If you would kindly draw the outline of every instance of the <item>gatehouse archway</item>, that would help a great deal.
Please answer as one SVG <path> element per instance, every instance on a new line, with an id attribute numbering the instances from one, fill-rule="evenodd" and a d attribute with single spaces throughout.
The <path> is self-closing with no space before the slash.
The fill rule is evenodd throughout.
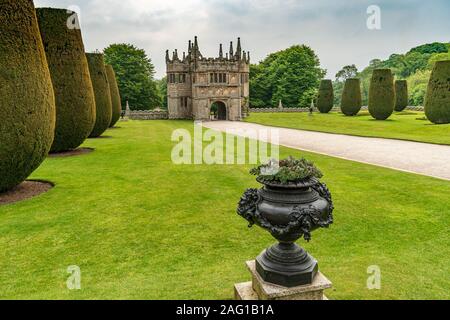
<path id="1" fill-rule="evenodd" d="M 216 101 L 212 103 L 211 107 L 211 111 L 213 114 L 214 121 L 215 120 L 228 120 L 227 112 L 227 108 L 224 102 L 220 101 Z"/>

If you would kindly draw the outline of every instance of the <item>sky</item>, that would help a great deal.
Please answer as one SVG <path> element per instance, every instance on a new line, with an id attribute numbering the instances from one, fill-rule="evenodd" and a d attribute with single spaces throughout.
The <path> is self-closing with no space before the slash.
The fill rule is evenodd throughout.
<path id="1" fill-rule="evenodd" d="M 254 64 L 273 52 L 284 49 L 296 44 L 304 44 L 309 46 L 317 53 L 322 67 L 328 71 L 327 77 L 333 79 L 336 73 L 345 65 L 354 64 L 361 70 L 374 58 L 387 59 L 391 53 L 405 53 L 415 46 L 426 43 L 450 41 L 450 0 L 339 0 L 151 0 L 34 0 L 35 7 L 69 8 L 79 13 L 86 51 L 102 50 L 111 43 L 130 43 L 144 49 L 155 65 L 156 79 L 165 76 L 165 51 L 178 49 L 180 55 L 187 50 L 188 41 L 198 35 L 200 48 L 204 56 L 212 57 L 218 56 L 220 42 L 224 44 L 224 48 L 228 53 L 229 42 L 241 37 L 243 49 L 250 52 Z M 374 21 L 367 12 L 370 5 L 377 5 L 380 9 L 380 29 L 368 29 L 367 20 Z"/>

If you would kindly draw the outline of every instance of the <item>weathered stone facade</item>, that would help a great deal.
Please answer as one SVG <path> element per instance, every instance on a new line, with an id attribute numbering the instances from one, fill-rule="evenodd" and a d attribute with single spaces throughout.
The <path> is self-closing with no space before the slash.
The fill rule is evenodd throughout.
<path id="1" fill-rule="evenodd" d="M 168 108 L 170 119 L 181 119 L 210 120 L 213 105 L 219 120 L 240 121 L 248 108 L 249 96 L 249 78 L 250 56 L 249 52 L 242 51 L 240 39 L 238 39 L 237 48 L 235 52 L 231 41 L 229 52 L 224 55 L 222 45 L 220 45 L 219 58 L 204 58 L 199 49 L 197 36 L 193 42 L 189 41 L 188 53 L 179 58 L 177 49 L 173 53 L 172 58 L 169 57 L 169 51 L 166 52 L 167 76 Z"/>

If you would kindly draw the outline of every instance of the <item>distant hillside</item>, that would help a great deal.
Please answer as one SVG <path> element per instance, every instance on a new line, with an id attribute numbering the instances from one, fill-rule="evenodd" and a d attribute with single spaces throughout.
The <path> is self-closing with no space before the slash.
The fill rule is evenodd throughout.
<path id="1" fill-rule="evenodd" d="M 410 105 L 422 105 L 431 71 L 435 62 L 441 60 L 450 60 L 450 43 L 437 43 L 426 44 L 413 48 L 405 54 L 393 54 L 386 60 L 375 59 L 369 62 L 369 66 L 355 75 L 360 78 L 362 83 L 363 103 L 367 104 L 369 85 L 373 70 L 379 68 L 390 68 L 397 79 L 406 79 L 409 85 Z M 335 80 L 336 98 L 336 104 L 339 104 L 344 81 L 345 79 L 340 78 Z"/>

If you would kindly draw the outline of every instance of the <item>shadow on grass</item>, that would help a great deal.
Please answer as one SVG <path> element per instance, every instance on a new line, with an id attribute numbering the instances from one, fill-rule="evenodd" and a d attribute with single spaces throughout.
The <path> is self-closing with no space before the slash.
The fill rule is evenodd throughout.
<path id="1" fill-rule="evenodd" d="M 72 150 L 66 151 L 61 152 L 49 153 L 48 157 L 51 158 L 58 158 L 71 157 L 83 155 L 91 153 L 95 151 L 95 149 L 93 148 L 86 147 L 83 147 Z"/>
<path id="2" fill-rule="evenodd" d="M 90 137 L 87 139 L 109 139 L 114 137 L 110 136 L 104 135 L 104 136 L 94 137 Z"/>
<path id="3" fill-rule="evenodd" d="M 377 122 L 398 122 L 398 120 L 396 120 L 388 118 L 389 119 L 382 120 L 372 119 L 368 119 L 368 121 Z"/>

